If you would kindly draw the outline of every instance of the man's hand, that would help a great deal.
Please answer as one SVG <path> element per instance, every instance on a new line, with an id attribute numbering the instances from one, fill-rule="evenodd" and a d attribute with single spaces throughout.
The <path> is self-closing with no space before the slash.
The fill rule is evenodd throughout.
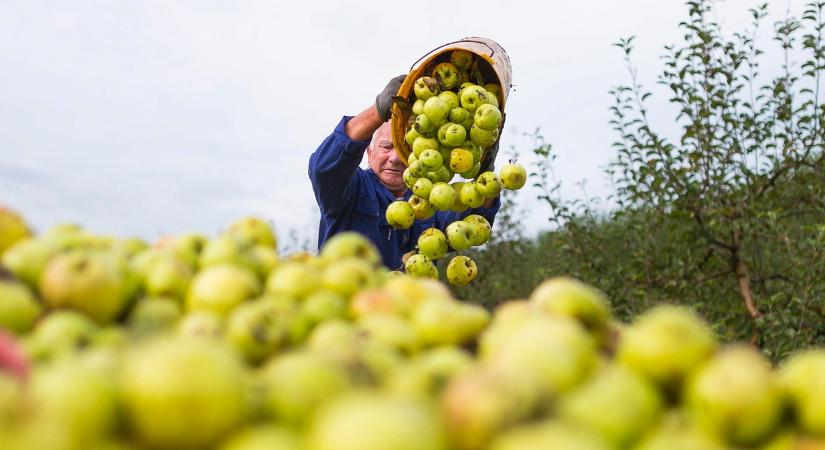
<path id="1" fill-rule="evenodd" d="M 380 118 L 385 122 L 389 120 L 391 115 L 391 108 L 393 103 L 393 99 L 397 94 L 401 85 L 406 77 L 406 75 L 400 75 L 390 80 L 382 92 L 377 95 L 375 103 L 376 109 Z"/>

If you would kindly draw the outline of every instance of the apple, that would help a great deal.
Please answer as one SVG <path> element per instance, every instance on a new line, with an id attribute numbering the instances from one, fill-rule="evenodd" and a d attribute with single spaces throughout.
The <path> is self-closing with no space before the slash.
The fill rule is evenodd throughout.
<path id="1" fill-rule="evenodd" d="M 490 104 L 484 104 L 477 108 L 474 115 L 474 124 L 479 128 L 488 131 L 497 130 L 501 124 L 502 115 L 498 107 Z"/>
<path id="2" fill-rule="evenodd" d="M 436 260 L 446 255 L 448 250 L 447 239 L 443 232 L 439 229 L 434 227 L 424 230 L 419 236 L 417 242 L 419 252 L 432 260 Z"/>
<path id="3" fill-rule="evenodd" d="M 42 319 L 36 323 L 34 331 L 30 334 L 28 352 L 30 357 L 39 361 L 45 361 L 54 360 L 62 356 L 73 353 L 88 347 L 93 342 L 95 337 L 100 331 L 100 327 L 89 317 L 81 313 L 70 310 L 57 310 L 51 312 Z"/>
<path id="4" fill-rule="evenodd" d="M 417 196 L 423 198 L 428 198 L 433 186 L 433 182 L 426 178 L 420 178 L 414 185 L 412 189 L 413 193 Z"/>
<path id="5" fill-rule="evenodd" d="M 488 131 L 481 128 L 474 124 L 473 124 L 470 129 L 469 133 L 471 141 L 480 146 L 485 148 L 491 146 L 498 140 L 499 134 L 499 130 L 496 128 L 491 131 Z"/>
<path id="6" fill-rule="evenodd" d="M 31 233 L 23 219 L 19 214 L 10 209 L 0 206 L 0 256 L 15 243 L 23 239 L 30 237 Z"/>
<path id="7" fill-rule="evenodd" d="M 418 158 L 427 149 L 439 149 L 439 142 L 437 139 L 420 136 L 413 142 L 412 147 L 413 152 Z"/>
<path id="8" fill-rule="evenodd" d="M 455 257 L 449 262 L 446 273 L 447 278 L 450 283 L 456 286 L 464 286 L 476 278 L 478 271 L 475 263 L 471 258 L 461 255 Z M 463 222 L 454 222 L 458 224 Z M 449 228 L 448 230 L 448 237 L 449 235 Z"/>
<path id="9" fill-rule="evenodd" d="M 274 248 L 277 248 L 277 240 L 271 226 L 264 220 L 258 217 L 248 216 L 237 220 L 231 224 L 225 234 L 239 237 L 245 240 L 250 241 L 257 245 L 262 245 Z"/>
<path id="10" fill-rule="evenodd" d="M 491 93 L 497 96 L 501 96 L 502 90 L 500 85 L 496 83 L 488 83 L 483 86 L 485 90 L 489 93 Z"/>
<path id="11" fill-rule="evenodd" d="M 44 239 L 25 238 L 16 242 L 13 246 L 7 249 L 2 255 L 1 261 L 3 266 L 13 273 L 17 278 L 24 282 L 30 287 L 36 289 L 38 285 L 40 276 L 48 262 L 59 250 Z"/>
<path id="12" fill-rule="evenodd" d="M 429 198 L 429 203 L 438 211 L 445 211 L 451 209 L 455 201 L 457 196 L 452 186 L 444 182 L 439 182 L 434 184 L 431 190 Z"/>
<path id="13" fill-rule="evenodd" d="M 476 228 L 472 244 L 474 246 L 479 246 L 485 244 L 489 239 L 491 235 L 491 226 L 488 220 L 482 216 L 477 214 L 467 215 L 463 220 L 468 223 L 473 224 Z"/>
<path id="14" fill-rule="evenodd" d="M 55 256 L 44 269 L 39 281 L 39 291 L 45 303 L 52 308 L 69 307 L 83 312 L 102 324 L 114 320 L 125 308 L 129 302 L 130 288 L 125 271 L 119 260 L 99 252 L 77 250 Z"/>
<path id="15" fill-rule="evenodd" d="M 466 87 L 462 88 L 460 96 L 460 102 L 462 107 L 472 114 L 474 114 L 477 108 L 486 103 L 487 97 L 487 93 L 483 87 L 475 85 L 471 85 Z"/>
<path id="16" fill-rule="evenodd" d="M 455 192 L 455 200 L 450 210 L 453 212 L 462 212 L 467 210 L 468 206 L 461 201 L 460 194 L 465 182 L 459 182 L 455 182 L 451 184 Z"/>
<path id="17" fill-rule="evenodd" d="M 466 205 L 471 208 L 478 208 L 484 203 L 485 199 L 476 189 L 474 182 L 467 182 L 462 186 L 459 197 L 462 203 Z"/>
<path id="18" fill-rule="evenodd" d="M 459 69 L 468 70 L 472 65 L 473 61 L 473 57 L 472 53 L 466 50 L 461 49 L 457 49 L 452 51 L 450 55 L 450 61 L 453 65 Z"/>
<path id="19" fill-rule="evenodd" d="M 425 100 L 421 99 L 417 99 L 413 104 L 411 109 L 413 114 L 417 116 L 418 115 L 423 114 L 423 107 Z"/>
<path id="20" fill-rule="evenodd" d="M 176 326 L 178 335 L 190 338 L 201 338 L 217 340 L 223 338 L 225 327 L 225 321 L 224 317 L 208 310 L 199 310 L 190 312 L 181 317 Z"/>
<path id="21" fill-rule="evenodd" d="M 557 276 L 544 281 L 535 288 L 530 295 L 529 301 L 540 310 L 552 314 L 570 317 L 577 320 L 596 337 L 600 340 L 606 338 L 608 323 L 611 317 L 610 308 L 607 298 L 601 291 L 570 277 L 564 276 Z"/>
<path id="22" fill-rule="evenodd" d="M 500 104 L 499 102 L 498 95 L 492 93 L 488 91 L 487 94 L 486 104 L 494 106 L 498 108 Z"/>
<path id="23" fill-rule="evenodd" d="M 521 188 L 525 185 L 527 178 L 527 173 L 523 166 L 513 163 L 507 163 L 501 168 L 499 178 L 504 188 L 510 190 L 516 190 Z"/>
<path id="24" fill-rule="evenodd" d="M 468 111 L 460 107 L 456 107 L 450 110 L 449 121 L 458 124 L 462 124 L 472 117 Z"/>
<path id="25" fill-rule="evenodd" d="M 479 193 L 488 198 L 493 198 L 499 195 L 503 187 L 497 175 L 494 172 L 488 171 L 478 175 L 475 186 Z"/>
<path id="26" fill-rule="evenodd" d="M 428 171 L 433 171 L 443 166 L 443 160 L 442 156 L 438 150 L 434 149 L 425 149 L 421 154 L 419 159 L 421 163 L 425 166 Z"/>
<path id="27" fill-rule="evenodd" d="M 182 312 L 180 302 L 174 299 L 158 297 L 149 297 L 141 299 L 137 302 L 130 312 L 128 319 L 129 328 L 140 334 L 146 335 L 170 329 L 175 325 L 182 316 Z"/>
<path id="28" fill-rule="evenodd" d="M 475 162 L 471 169 L 467 171 L 460 174 L 463 178 L 470 180 L 475 178 L 478 174 L 480 170 L 481 165 L 479 161 Z"/>
<path id="29" fill-rule="evenodd" d="M 678 389 L 685 377 L 708 359 L 716 349 L 716 341 L 713 334 L 706 324 L 685 308 L 674 306 L 657 306 L 637 317 L 631 325 L 624 329 L 616 354 L 617 360 L 666 389 Z"/>
<path id="30" fill-rule="evenodd" d="M 322 262 L 326 264 L 349 257 L 355 257 L 360 258 L 368 262 L 374 266 L 381 264 L 382 258 L 375 245 L 366 237 L 358 232 L 350 231 L 344 231 L 335 234 L 325 242 L 319 256 Z"/>
<path id="31" fill-rule="evenodd" d="M 408 168 L 412 176 L 419 178 L 426 176 L 427 172 L 427 167 L 423 163 L 423 162 L 418 160 L 414 160 L 409 164 Z"/>
<path id="32" fill-rule="evenodd" d="M 798 425 L 805 431 L 811 434 L 825 436 L 825 349 L 808 349 L 795 354 L 788 359 L 782 368 L 780 374 L 780 381 L 789 398 Z"/>
<path id="33" fill-rule="evenodd" d="M 399 229 L 407 229 L 411 227 L 415 219 L 411 205 L 407 201 L 401 200 L 396 200 L 387 207 L 386 216 L 387 223 L 394 228 Z"/>
<path id="34" fill-rule="evenodd" d="M 439 92 L 438 97 L 440 98 L 446 103 L 451 110 L 454 108 L 460 107 L 460 101 L 458 96 L 455 92 L 449 91 L 444 91 L 440 93 Z"/>
<path id="35" fill-rule="evenodd" d="M 416 138 L 420 137 L 421 135 L 415 130 L 416 129 L 411 127 L 405 134 L 405 141 L 406 141 L 408 145 L 412 146 Z"/>
<path id="36" fill-rule="evenodd" d="M 252 271 L 238 266 L 226 264 L 207 267 L 199 271 L 191 281 L 186 297 L 186 304 L 187 310 L 206 310 L 225 316 L 237 305 L 258 295 L 261 289 L 260 282 Z"/>
<path id="37" fill-rule="evenodd" d="M 413 327 L 406 319 L 396 314 L 369 314 L 358 318 L 356 325 L 359 334 L 368 341 L 381 346 L 387 347 L 401 353 L 403 355 L 413 355 L 417 353 L 420 348 L 420 343 Z"/>
<path id="38" fill-rule="evenodd" d="M 300 306 L 300 313 L 309 321 L 310 325 L 315 325 L 331 319 L 342 319 L 346 317 L 348 300 L 341 295 L 326 289 L 321 289 L 308 296 Z"/>
<path id="39" fill-rule="evenodd" d="M 321 281 L 322 287 L 337 293 L 348 299 L 358 292 L 376 285 L 378 281 L 374 266 L 364 260 L 357 258 L 346 258 L 329 264 L 323 271 Z"/>
<path id="40" fill-rule="evenodd" d="M 415 219 L 419 220 L 423 220 L 427 219 L 431 217 L 435 214 L 436 210 L 432 204 L 426 199 L 413 195 L 408 201 L 412 208 Z"/>
<path id="41" fill-rule="evenodd" d="M 150 342 L 128 354 L 124 362 L 120 382 L 127 426 L 141 445 L 164 448 L 204 448 L 214 446 L 245 420 L 246 410 L 243 377 L 243 369 L 238 359 L 224 348 L 203 340 L 177 338 Z"/>
<path id="42" fill-rule="evenodd" d="M 426 100 L 423 107 L 423 113 L 429 120 L 433 124 L 441 124 L 447 120 L 450 110 L 450 105 L 437 95 Z"/>
<path id="43" fill-rule="evenodd" d="M 474 163 L 472 154 L 469 150 L 459 147 L 452 150 L 450 155 L 449 166 L 454 172 L 461 173 L 470 170 Z"/>
<path id="44" fill-rule="evenodd" d="M 410 190 L 412 187 L 418 179 L 419 177 L 414 176 L 411 171 L 409 167 L 406 167 L 402 173 L 402 177 L 405 184 Z M 413 155 L 412 153 L 411 156 Z"/>
<path id="45" fill-rule="evenodd" d="M 317 268 L 307 264 L 298 262 L 286 262 L 274 270 L 267 279 L 266 284 L 266 292 L 274 296 L 284 296 L 296 299 L 303 299 L 307 297 L 317 290 L 320 286 L 322 277 L 321 273 Z"/>
<path id="46" fill-rule="evenodd" d="M 489 320 L 489 313 L 481 306 L 469 303 L 463 303 L 455 301 L 445 301 L 438 299 L 431 299 L 423 302 L 415 309 L 411 318 L 412 324 L 420 341 L 426 345 L 460 345 L 474 340 L 480 332 L 487 324 Z"/>
<path id="47" fill-rule="evenodd" d="M 194 275 L 194 271 L 187 263 L 171 254 L 169 254 L 165 257 L 161 258 L 148 268 L 144 280 L 144 286 L 147 294 L 151 296 L 171 297 L 177 299 L 183 299 L 185 296 L 191 281 Z"/>
<path id="48" fill-rule="evenodd" d="M 422 399 L 403 398 L 378 391 L 360 391 L 345 394 L 324 405 L 315 417 L 314 425 L 309 431 L 307 438 L 307 448 L 314 450 L 334 450 L 347 449 L 370 450 L 444 450 L 448 448 L 445 434 L 437 413 L 431 405 Z"/>
<path id="49" fill-rule="evenodd" d="M 422 136 L 428 137 L 433 135 L 436 130 L 436 124 L 425 114 L 423 113 L 416 116 L 413 126 L 417 133 L 418 133 Z"/>
<path id="50" fill-rule="evenodd" d="M 301 448 L 301 440 L 294 432 L 280 425 L 268 424 L 254 424 L 234 433 L 229 439 L 220 446 L 219 450 L 293 450 Z"/>
<path id="51" fill-rule="evenodd" d="M 0 268 L 0 329 L 4 328 L 18 335 L 29 332 L 42 311 L 42 307 L 35 297 L 34 293 L 25 285 L 10 278 L 3 277 L 3 273 Z"/>
<path id="52" fill-rule="evenodd" d="M 202 235 L 191 233 L 185 233 L 178 235 L 168 236 L 161 238 L 153 244 L 152 248 L 163 251 L 170 251 L 194 267 L 198 266 L 198 260 L 201 253 L 207 243 L 208 239 Z"/>
<path id="53" fill-rule="evenodd" d="M 559 418 L 569 423 L 580 425 L 583 429 L 590 430 L 616 448 L 627 448 L 639 440 L 658 420 L 664 409 L 664 400 L 656 387 L 626 368 L 618 365 L 610 365 L 596 374 L 582 386 L 561 398 L 557 410 Z"/>
<path id="54" fill-rule="evenodd" d="M 198 265 L 201 269 L 217 265 L 229 264 L 250 269 L 255 271 L 256 266 L 255 262 L 251 254 L 253 242 L 243 238 L 226 234 L 217 237 L 208 241 L 203 248 L 198 259 Z"/>
<path id="55" fill-rule="evenodd" d="M 518 426 L 505 431 L 497 436 L 487 448 L 491 450 L 553 449 L 588 450 L 609 450 L 614 448 L 606 442 L 588 431 L 578 426 L 560 421 L 545 420 Z"/>
<path id="56" fill-rule="evenodd" d="M 405 262 L 404 269 L 407 274 L 414 277 L 431 278 L 438 278 L 438 272 L 436 267 L 433 263 L 430 258 L 423 254 L 414 254 Z"/>
<path id="57" fill-rule="evenodd" d="M 290 317 L 283 315 L 269 301 L 257 300 L 242 304 L 233 309 L 227 320 L 225 338 L 232 348 L 247 361 L 253 364 L 261 362 L 270 355 L 287 345 L 289 337 L 288 321 Z"/>
<path id="58" fill-rule="evenodd" d="M 458 86 L 458 70 L 456 66 L 448 62 L 442 62 L 435 66 L 432 72 L 432 76 L 438 80 L 439 84 L 443 90 L 450 90 Z"/>
<path id="59" fill-rule="evenodd" d="M 449 122 L 439 128 L 437 135 L 439 142 L 445 146 L 454 147 L 461 145 L 466 140 L 466 130 L 460 125 Z"/>
<path id="60" fill-rule="evenodd" d="M 269 246 L 259 245 L 255 245 L 251 250 L 249 257 L 252 259 L 256 273 L 264 280 L 281 262 L 280 256 L 275 248 Z"/>
<path id="61" fill-rule="evenodd" d="M 750 446 L 762 441 L 776 430 L 782 417 L 783 409 L 783 393 L 770 365 L 758 351 L 740 344 L 729 347 L 714 357 L 690 378 L 685 388 L 685 403 L 689 415 L 699 428 L 712 435 L 717 436 L 736 446 Z"/>
<path id="62" fill-rule="evenodd" d="M 417 79 L 414 84 L 413 89 L 416 97 L 421 100 L 426 100 L 434 96 L 439 92 L 438 81 L 434 78 L 425 76 Z"/>
<path id="63" fill-rule="evenodd" d="M 435 177 L 434 182 L 449 182 L 452 178 L 454 174 L 447 166 L 443 165 L 434 172 L 433 173 Z"/>

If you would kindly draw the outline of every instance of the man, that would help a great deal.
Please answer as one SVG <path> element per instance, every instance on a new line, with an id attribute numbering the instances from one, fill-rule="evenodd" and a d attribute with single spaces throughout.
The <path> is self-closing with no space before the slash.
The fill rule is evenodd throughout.
<path id="1" fill-rule="evenodd" d="M 421 232 L 434 225 L 443 231 L 452 221 L 460 220 L 470 214 L 481 214 L 492 224 L 500 205 L 499 198 L 490 199 L 481 207 L 458 213 L 441 211 L 428 220 L 417 220 L 409 230 L 393 229 L 386 221 L 386 210 L 389 204 L 398 199 L 408 200 L 411 193 L 404 183 L 402 174 L 406 167 L 394 148 L 389 123 L 392 97 L 396 95 L 405 77 L 402 75 L 391 80 L 376 98 L 375 104 L 354 117 L 343 117 L 331 135 L 326 138 L 311 156 L 309 162 L 309 175 L 321 214 L 319 236 L 319 250 L 327 239 L 336 233 L 347 230 L 359 232 L 369 238 L 381 252 L 384 265 L 393 270 L 403 267 L 402 256 L 413 249 Z M 498 143 L 490 149 L 482 165 L 482 171 L 491 170 Z M 366 149 L 369 169 L 364 170 L 359 167 Z"/>

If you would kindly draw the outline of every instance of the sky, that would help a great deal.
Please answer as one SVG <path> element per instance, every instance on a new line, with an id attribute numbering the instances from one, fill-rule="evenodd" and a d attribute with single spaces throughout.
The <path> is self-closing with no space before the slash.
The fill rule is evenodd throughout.
<path id="1" fill-rule="evenodd" d="M 511 58 L 514 86 L 506 104 L 507 122 L 501 140 L 500 167 L 509 148 L 517 150 L 524 164 L 531 164 L 529 132 L 539 129 L 558 157 L 554 167 L 566 199 L 588 196 L 605 198 L 612 192 L 603 168 L 614 156 L 610 145 L 617 137 L 609 125 L 610 88 L 630 80 L 620 51 L 612 45 L 620 38 L 636 35 L 634 58 L 641 82 L 655 94 L 651 102 L 653 127 L 677 133 L 667 95 L 655 84 L 665 44 L 681 42 L 679 22 L 687 18 L 687 6 L 676 0 L 509 1 L 383 2 L 378 0 L 305 2 L 243 1 L 185 1 L 135 0 L 130 2 L 5 0 L 0 5 L 0 203 L 19 211 L 38 232 L 61 222 L 75 222 L 97 233 L 153 239 L 168 233 L 197 232 L 212 236 L 240 216 L 257 215 L 272 222 L 284 243 L 291 234 L 295 245 L 315 245 L 318 214 L 307 172 L 308 157 L 344 115 L 354 115 L 369 106 L 391 77 L 408 72 L 412 63 L 438 45 L 468 36 L 482 36 L 497 40 Z M 761 2 L 735 0 L 716 3 L 715 14 L 728 32 L 745 30 L 750 22 L 748 9 Z M 526 187 L 516 198 L 529 234 L 548 228 L 548 208 L 535 200 L 537 193 Z M 791 12 L 799 16 L 803 2 L 785 0 L 771 4 L 768 26 Z M 778 66 L 779 55 L 767 54 L 762 64 Z M 771 36 L 767 25 L 759 37 L 767 43 Z"/>

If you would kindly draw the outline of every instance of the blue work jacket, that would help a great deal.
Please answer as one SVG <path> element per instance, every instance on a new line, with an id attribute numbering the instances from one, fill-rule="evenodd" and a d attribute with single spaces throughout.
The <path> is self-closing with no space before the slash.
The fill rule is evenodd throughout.
<path id="1" fill-rule="evenodd" d="M 310 157 L 308 173 L 321 214 L 318 244 L 320 250 L 326 240 L 338 232 L 349 230 L 358 232 L 369 238 L 377 247 L 382 256 L 384 265 L 393 270 L 403 267 L 402 256 L 413 249 L 421 232 L 434 226 L 444 231 L 449 224 L 472 214 L 481 214 L 492 224 L 501 203 L 498 197 L 490 208 L 474 208 L 460 213 L 439 211 L 430 219 L 416 220 L 410 229 L 402 230 L 393 228 L 386 222 L 386 210 L 389 204 L 397 199 L 380 181 L 376 174 L 370 169 L 359 168 L 369 141 L 354 141 L 346 134 L 345 125 L 352 118 L 345 115 L 333 131 Z M 408 200 L 412 193 L 408 190 L 402 198 Z"/>

